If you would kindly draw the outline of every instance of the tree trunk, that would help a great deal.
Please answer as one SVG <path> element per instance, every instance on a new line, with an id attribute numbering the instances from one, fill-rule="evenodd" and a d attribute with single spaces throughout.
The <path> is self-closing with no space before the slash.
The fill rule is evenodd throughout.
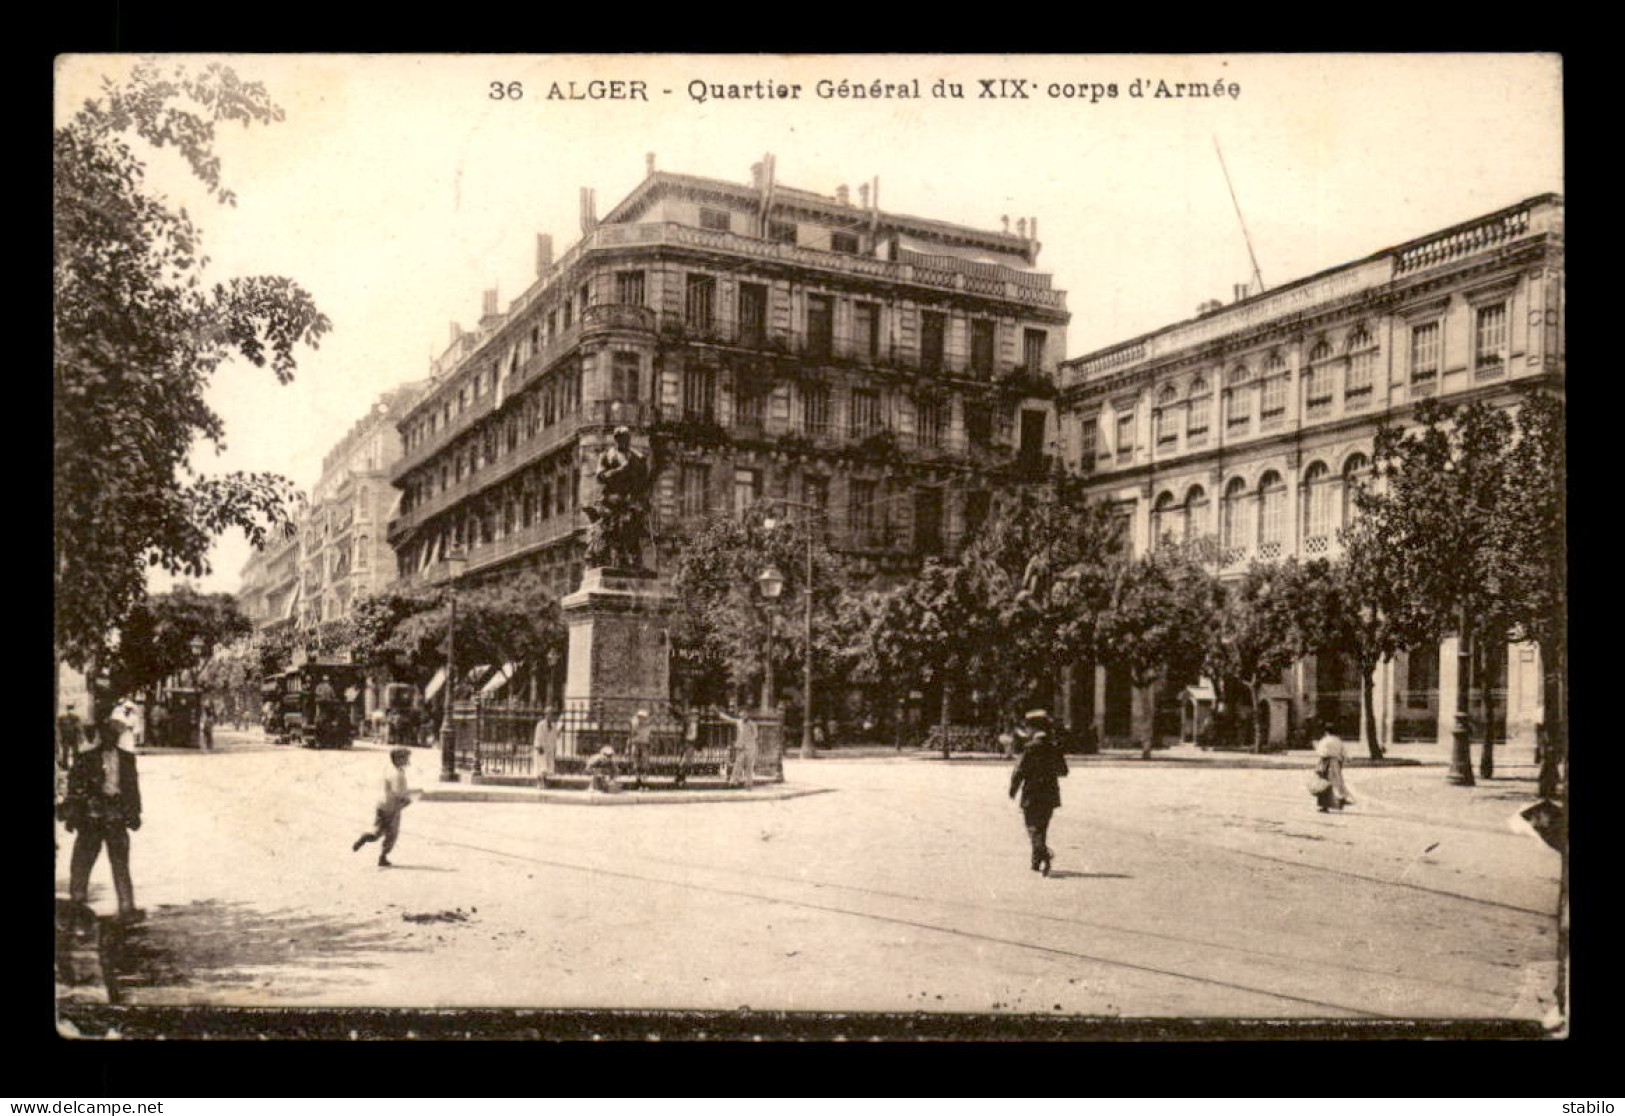
<path id="1" fill-rule="evenodd" d="M 1376 666 L 1375 662 L 1367 664 L 1363 660 L 1360 664 L 1361 680 L 1362 708 L 1366 731 L 1366 742 L 1370 758 L 1377 760 L 1384 758 L 1384 751 L 1379 740 L 1379 732 L 1375 713 L 1374 694 L 1374 673 Z"/>
<path id="2" fill-rule="evenodd" d="M 1543 673 L 1543 719 L 1536 732 L 1541 733 L 1540 754 L 1539 794 L 1544 798 L 1566 798 L 1562 766 L 1566 758 L 1566 717 L 1563 652 L 1556 647 L 1541 646 Z"/>
<path id="3" fill-rule="evenodd" d="M 1261 755 L 1267 742 L 1268 724 L 1268 711 L 1261 698 L 1261 685 L 1255 682 L 1249 682 L 1248 687 L 1252 703 L 1253 719 L 1253 728 L 1252 753 Z"/>
<path id="4" fill-rule="evenodd" d="M 1476 650 L 1475 659 L 1478 682 L 1482 697 L 1483 723 L 1483 742 L 1481 748 L 1479 774 L 1482 779 L 1494 778 L 1494 710 L 1492 688 L 1489 684 L 1491 673 L 1488 660 L 1489 653 L 1489 641 L 1480 639 Z"/>
<path id="5" fill-rule="evenodd" d="M 951 759 L 950 721 L 951 704 L 951 688 L 945 676 L 942 681 L 939 716 L 939 723 L 942 739 L 942 746 L 943 760 Z"/>

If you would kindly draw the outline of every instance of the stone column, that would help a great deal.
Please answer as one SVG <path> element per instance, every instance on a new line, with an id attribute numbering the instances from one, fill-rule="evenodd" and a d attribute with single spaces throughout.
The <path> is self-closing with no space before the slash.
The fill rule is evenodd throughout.
<path id="1" fill-rule="evenodd" d="M 653 574 L 594 568 L 585 572 L 580 589 L 562 599 L 561 610 L 568 629 L 568 652 L 565 699 L 610 699 L 667 701 L 669 692 L 668 623 L 676 601 L 667 583 Z"/>

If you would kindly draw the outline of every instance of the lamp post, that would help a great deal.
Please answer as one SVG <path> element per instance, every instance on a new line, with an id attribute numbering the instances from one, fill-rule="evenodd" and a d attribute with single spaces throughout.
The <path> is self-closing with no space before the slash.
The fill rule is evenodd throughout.
<path id="1" fill-rule="evenodd" d="M 806 536 L 804 598 L 803 711 L 801 759 L 815 759 L 813 728 L 813 608 L 812 591 L 814 571 L 814 538 L 809 524 Z M 779 503 L 816 515 L 827 514 L 815 505 L 780 499 Z M 770 516 L 764 520 L 764 527 L 771 531 L 776 524 L 775 519 Z"/>
<path id="2" fill-rule="evenodd" d="M 199 684 L 201 661 L 207 646 L 205 641 L 201 635 L 195 635 L 189 642 L 192 658 L 191 682 L 193 690 L 199 690 L 198 700 L 197 721 L 191 726 L 194 736 L 192 746 L 197 747 L 202 746 L 202 696 Z"/>
<path id="3" fill-rule="evenodd" d="M 1456 705 L 1453 723 L 1451 757 L 1446 781 L 1452 784 L 1470 786 L 1475 785 L 1470 752 L 1470 718 L 1471 644 L 1468 625 L 1469 608 L 1464 602 L 1459 609 L 1457 628 Z"/>
<path id="4" fill-rule="evenodd" d="M 458 547 L 447 554 L 445 561 L 448 571 L 449 618 L 448 623 L 445 695 L 441 735 L 442 763 L 441 782 L 457 782 L 459 778 L 456 768 L 453 711 L 457 673 L 455 649 L 456 609 L 456 580 L 466 568 L 467 561 L 465 552 Z"/>
<path id="5" fill-rule="evenodd" d="M 770 563 L 758 574 L 757 583 L 763 598 L 769 602 L 769 630 L 766 653 L 764 657 L 765 675 L 763 692 L 760 706 L 763 713 L 769 712 L 772 707 L 774 684 L 772 639 L 774 631 L 773 621 L 776 613 L 772 611 L 772 603 L 776 601 L 782 592 L 785 579 L 778 569 Z"/>

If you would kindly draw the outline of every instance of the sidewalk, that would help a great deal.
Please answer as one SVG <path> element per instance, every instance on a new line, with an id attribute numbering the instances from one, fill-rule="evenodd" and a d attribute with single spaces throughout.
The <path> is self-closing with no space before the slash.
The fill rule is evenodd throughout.
<path id="1" fill-rule="evenodd" d="M 683 805 L 706 803 L 777 801 L 830 792 L 834 788 L 783 783 L 757 785 L 751 788 L 726 789 L 721 787 L 706 789 L 624 791 L 613 793 L 521 786 L 461 783 L 432 783 L 425 786 L 421 801 L 505 803 L 541 803 L 586 806 Z"/>

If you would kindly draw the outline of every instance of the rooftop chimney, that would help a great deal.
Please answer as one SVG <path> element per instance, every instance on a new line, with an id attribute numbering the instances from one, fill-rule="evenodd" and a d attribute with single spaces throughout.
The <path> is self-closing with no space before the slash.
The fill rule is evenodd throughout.
<path id="1" fill-rule="evenodd" d="M 1243 283 L 1238 284 L 1233 284 L 1233 301 L 1240 302 L 1249 296 L 1249 284 Z"/>
<path id="2" fill-rule="evenodd" d="M 1027 221 L 1025 217 L 1017 218 L 1017 236 L 1025 240 L 1027 236 Z"/>
<path id="3" fill-rule="evenodd" d="M 1199 304 L 1196 311 L 1198 317 L 1204 317 L 1223 308 L 1223 303 L 1216 299 L 1208 299 Z"/>
<path id="4" fill-rule="evenodd" d="M 864 208 L 868 208 L 869 204 L 869 187 L 868 183 L 860 183 L 859 190 L 860 205 Z"/>
<path id="5" fill-rule="evenodd" d="M 597 223 L 595 199 L 595 191 L 588 187 L 580 187 L 580 212 L 581 230 L 584 235 L 591 233 L 596 227 Z"/>
<path id="6" fill-rule="evenodd" d="M 1001 215 L 1001 219 L 1004 233 L 1007 234 L 1010 232 L 1010 219 L 1008 215 Z"/>
<path id="7" fill-rule="evenodd" d="M 654 175 L 656 166 L 656 157 L 653 151 L 646 153 L 646 175 Z"/>
<path id="8" fill-rule="evenodd" d="M 450 324 L 450 343 L 454 344 L 463 336 L 463 330 L 460 324 L 453 320 Z"/>
<path id="9" fill-rule="evenodd" d="M 483 310 L 482 317 L 487 318 L 497 315 L 498 311 L 498 290 L 494 288 L 483 291 Z"/>
<path id="10" fill-rule="evenodd" d="M 538 233 L 536 239 L 536 274 L 538 278 L 544 276 L 551 268 L 553 260 L 553 248 L 551 235 Z"/>
<path id="11" fill-rule="evenodd" d="M 845 183 L 836 188 L 836 199 L 839 204 L 845 206 L 850 204 L 849 195 L 849 188 Z"/>
<path id="12" fill-rule="evenodd" d="M 762 187 L 763 164 L 759 161 L 751 165 L 751 183 L 753 188 L 758 190 Z"/>

